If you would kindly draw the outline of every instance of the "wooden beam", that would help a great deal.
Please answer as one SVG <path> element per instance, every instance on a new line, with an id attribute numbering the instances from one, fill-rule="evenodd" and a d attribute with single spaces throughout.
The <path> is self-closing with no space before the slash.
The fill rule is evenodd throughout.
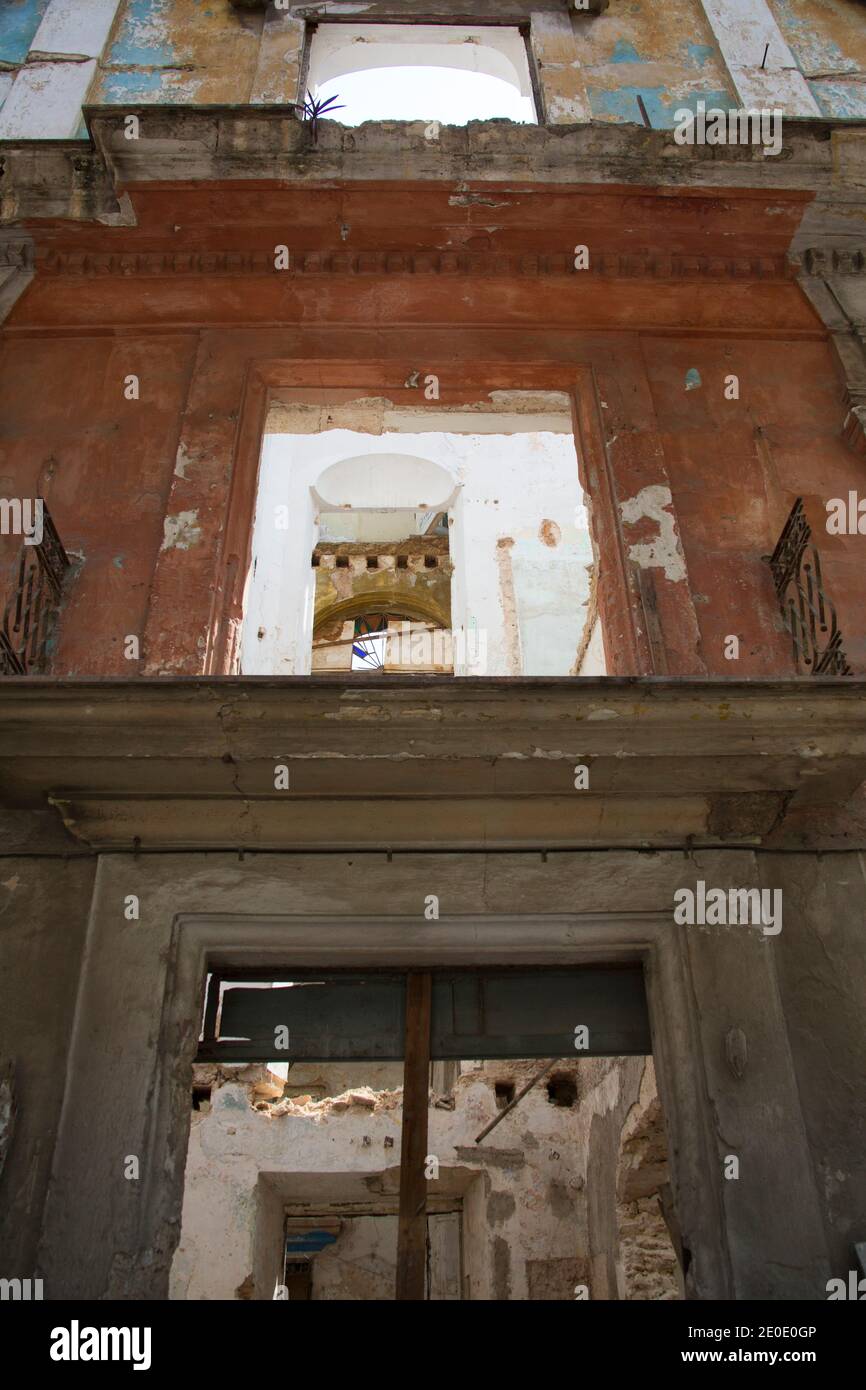
<path id="1" fill-rule="evenodd" d="M 427 1180 L 425 1175 L 428 1135 L 431 998 L 431 973 L 410 972 L 407 978 L 400 1185 L 396 1288 L 396 1300 L 424 1301 L 425 1295 L 427 1224 Z"/>

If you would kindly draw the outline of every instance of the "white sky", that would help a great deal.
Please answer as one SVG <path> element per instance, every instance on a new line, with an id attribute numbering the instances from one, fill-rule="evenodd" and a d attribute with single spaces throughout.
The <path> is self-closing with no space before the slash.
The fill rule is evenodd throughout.
<path id="1" fill-rule="evenodd" d="M 380 68 L 345 74 L 320 85 L 317 95 L 322 100 L 337 94 L 346 109 L 334 111 L 333 118 L 345 125 L 358 125 L 367 120 L 439 120 L 442 124 L 462 125 L 470 121 L 501 117 L 524 123 L 537 123 L 531 99 L 522 97 L 516 87 L 498 78 L 480 73 L 448 68 L 408 66 Z"/>

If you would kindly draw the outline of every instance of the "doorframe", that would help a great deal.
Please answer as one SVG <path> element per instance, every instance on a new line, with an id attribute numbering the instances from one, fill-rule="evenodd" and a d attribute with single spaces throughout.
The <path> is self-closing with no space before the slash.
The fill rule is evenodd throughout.
<path id="1" fill-rule="evenodd" d="M 171 968 L 163 1006 L 159 1102 L 151 1129 L 155 1149 L 173 1152 L 172 1170 L 178 1175 L 172 1199 L 172 1220 L 180 1231 L 185 1157 L 190 1123 L 189 1094 L 198 1039 L 188 1027 L 190 1017 L 200 1018 L 205 978 L 210 966 L 282 969 L 287 959 L 297 968 L 367 968 L 373 966 L 420 970 L 454 965 L 525 966 L 639 963 L 643 964 L 658 1087 L 665 1119 L 674 1202 L 685 1243 L 696 1254 L 686 1274 L 686 1297 L 732 1298 L 732 1277 L 724 1236 L 723 1206 L 712 1119 L 702 1082 L 701 1039 L 681 936 L 666 913 L 521 916 L 449 917 L 429 924 L 413 918 L 246 916 L 182 912 L 174 919 Z M 170 1042 L 186 1029 L 187 1045 L 172 1056 Z M 152 1217 L 142 1210 L 145 1226 Z"/>
<path id="2" fill-rule="evenodd" d="M 252 555 L 253 532 L 261 458 L 270 403 L 276 396 L 300 404 L 321 404 L 333 394 L 333 403 L 382 394 L 396 406 L 418 406 L 418 393 L 406 385 L 406 360 L 378 359 L 362 362 L 352 360 L 267 358 L 250 361 L 243 385 L 225 517 L 215 575 L 204 674 L 233 674 L 243 613 L 244 591 Z M 628 563 L 612 468 L 606 446 L 599 387 L 593 363 L 470 361 L 460 362 L 460 388 L 442 388 L 437 408 L 450 409 L 490 397 L 492 391 L 553 391 L 567 395 L 570 399 L 579 482 L 589 501 L 590 523 L 595 553 L 605 559 L 599 578 L 599 608 L 608 674 L 654 675 L 658 662 L 649 641 L 633 569 Z"/>

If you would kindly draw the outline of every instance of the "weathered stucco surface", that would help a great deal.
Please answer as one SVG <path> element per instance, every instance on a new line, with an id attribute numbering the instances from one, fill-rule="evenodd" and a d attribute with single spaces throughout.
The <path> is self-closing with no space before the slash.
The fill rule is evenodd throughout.
<path id="1" fill-rule="evenodd" d="M 331 1099 L 257 1100 L 252 1067 L 236 1079 L 226 1075 L 212 1092 L 210 1110 L 192 1114 L 180 1241 L 172 1267 L 171 1298 L 232 1299 L 253 1270 L 257 1243 L 266 1240 L 280 1252 L 282 1222 L 261 1230 L 268 1217 L 257 1192 L 259 1183 L 278 1184 L 282 1202 L 293 1214 L 324 1217 L 337 1211 L 346 1219 L 380 1203 L 376 1220 L 384 1222 L 392 1211 L 400 1156 L 403 1091 L 356 1086 Z M 462 1229 L 463 1273 L 468 1297 L 522 1300 L 541 1297 L 574 1300 L 576 1283 L 590 1284 L 585 1185 L 591 1117 L 608 1103 L 593 1083 L 599 1074 L 617 1072 L 618 1062 L 565 1060 L 556 1068 L 555 1078 L 574 1077 L 578 1098 L 572 1107 L 553 1105 L 543 1079 L 487 1139 L 476 1145 L 476 1136 L 498 1113 L 493 1091 L 497 1081 L 509 1081 L 519 1091 L 542 1067 L 538 1062 L 462 1064 L 463 1072 L 447 1096 L 431 1093 L 428 1150 L 441 1167 L 428 1188 L 432 1212 L 453 1195 Z M 392 1222 L 360 1261 L 351 1230 L 347 1251 L 343 1237 L 333 1253 L 357 1268 L 337 1282 L 338 1270 L 314 1284 L 313 1297 L 387 1298 L 392 1297 L 397 1228 Z M 666 1253 L 652 1261 L 659 1287 L 670 1288 L 665 1269 L 675 1257 L 668 1237 Z M 616 1165 L 595 1180 L 611 1189 L 607 1200 L 615 1200 Z M 272 1298 L 273 1289 L 256 1287 L 254 1297 Z M 655 1237 L 665 1246 L 664 1222 Z M 652 1180 L 647 1191 L 647 1209 L 652 1208 Z M 478 1205 L 485 1219 L 474 1219 Z"/>
<path id="2" fill-rule="evenodd" d="M 664 5 L 592 5 L 588 13 L 570 12 L 563 4 L 529 0 L 505 9 L 476 1 L 471 9 L 476 18 L 526 24 L 544 115 L 552 125 L 584 122 L 644 124 L 671 129 L 678 110 L 742 105 L 780 106 L 793 117 L 819 113 L 839 119 L 864 119 L 866 109 L 863 90 L 864 34 L 856 3 L 844 0 L 671 0 Z M 467 23 L 467 5 L 460 2 L 395 6 L 297 5 L 280 12 L 261 3 L 237 4 L 229 0 L 92 0 L 71 8 L 59 0 L 9 0 L 0 21 L 0 51 L 7 108 L 0 131 L 15 138 L 83 136 L 81 105 L 239 105 L 250 102 L 286 105 L 298 100 L 305 52 L 305 22 L 328 26 L 328 20 L 406 17 L 405 39 L 414 56 L 424 54 L 409 25 L 429 19 Z"/>

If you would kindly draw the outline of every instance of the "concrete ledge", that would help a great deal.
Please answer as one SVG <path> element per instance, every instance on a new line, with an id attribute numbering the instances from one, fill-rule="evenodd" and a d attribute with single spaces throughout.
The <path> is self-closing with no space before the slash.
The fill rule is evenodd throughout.
<path id="1" fill-rule="evenodd" d="M 866 130 L 862 121 L 786 120 L 783 151 L 776 157 L 765 157 L 760 146 L 677 146 L 672 131 L 645 128 L 636 124 L 591 122 L 577 125 L 521 126 L 502 120 L 441 127 L 438 140 L 425 139 L 426 122 L 369 122 L 357 128 L 323 121 L 314 144 L 310 126 L 298 120 L 291 106 L 215 107 L 197 108 L 143 105 L 127 107 L 88 107 L 84 112 L 92 142 L 0 141 L 4 187 L 1 220 L 16 224 L 33 217 L 64 217 L 75 221 L 130 222 L 117 191 L 139 183 L 275 180 L 292 186 L 333 181 L 454 183 L 466 189 L 499 181 L 517 188 L 550 185 L 615 185 L 658 188 L 753 189 L 765 196 L 775 189 L 817 193 L 816 207 L 805 215 L 799 246 L 848 245 L 866 240 Z M 126 139 L 126 117 L 138 116 L 139 138 Z"/>
<path id="2" fill-rule="evenodd" d="M 517 849 L 725 847 L 856 848 L 866 844 L 855 796 L 866 777 L 866 682 L 845 679 L 770 681 L 624 679 L 282 678 L 228 678 L 127 681 L 8 679 L 0 683 L 0 771 L 5 809 L 25 815 L 52 805 L 72 838 L 93 849 L 318 849 Z M 288 789 L 275 787 L 276 768 L 288 769 Z M 21 832 L 10 824 L 9 842 L 21 843 Z M 574 770 L 585 766 L 587 787 Z"/>

